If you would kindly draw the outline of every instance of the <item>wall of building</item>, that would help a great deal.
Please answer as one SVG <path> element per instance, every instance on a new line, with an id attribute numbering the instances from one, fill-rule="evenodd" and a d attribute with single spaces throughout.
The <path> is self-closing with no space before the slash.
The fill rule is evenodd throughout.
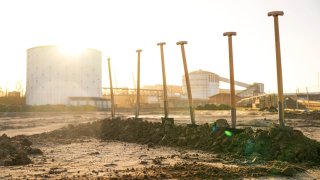
<path id="1" fill-rule="evenodd" d="M 193 98 L 195 99 L 199 99 L 208 100 L 210 96 L 214 95 L 219 93 L 219 77 L 218 75 L 211 72 L 199 70 L 199 71 L 190 72 L 189 75 L 191 89 Z M 183 93 L 187 95 L 187 91 L 186 84 L 184 76 L 183 77 Z"/>
<path id="2" fill-rule="evenodd" d="M 68 104 L 68 97 L 73 96 L 86 97 L 101 97 L 102 92 L 101 81 L 102 74 L 101 63 L 101 52 L 93 49 L 84 49 L 80 54 L 68 54 L 64 52 L 57 46 L 41 46 L 28 49 L 27 52 L 27 66 L 26 99 L 26 103 L 29 105 L 63 104 Z"/>

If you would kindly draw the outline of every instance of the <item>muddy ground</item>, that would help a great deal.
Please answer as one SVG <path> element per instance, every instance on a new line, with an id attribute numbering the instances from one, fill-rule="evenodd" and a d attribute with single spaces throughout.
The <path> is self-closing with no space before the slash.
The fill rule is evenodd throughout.
<path id="1" fill-rule="evenodd" d="M 70 138 L 59 137 L 49 140 L 45 138 L 37 138 L 33 139 L 32 148 L 41 148 L 43 155 L 28 155 L 34 163 L 21 166 L 12 166 L 0 167 L 0 178 L 10 179 L 33 178 L 55 178 L 59 179 L 64 178 L 71 179 L 88 178 L 88 179 L 105 177 L 106 178 L 122 178 L 129 179 L 134 178 L 143 179 L 147 178 L 154 179 L 173 179 L 177 178 L 190 179 L 204 179 L 225 178 L 229 179 L 240 178 L 254 178 L 258 179 L 273 178 L 286 179 L 290 178 L 295 179 L 299 178 L 316 179 L 320 179 L 320 168 L 317 166 L 307 166 L 279 161 L 271 161 L 258 162 L 259 159 L 249 158 L 245 159 L 229 157 L 224 155 L 182 147 L 172 147 L 149 144 L 139 144 L 116 141 L 100 141 L 99 139 L 91 137 L 74 137 Z M 0 134 L 6 133 L 10 136 L 22 134 L 28 134 L 28 135 L 51 131 L 69 124 L 76 124 L 90 122 L 105 118 L 110 113 L 76 113 L 70 114 L 58 113 L 22 114 L 8 114 L 0 116 L 0 124 L 2 128 Z M 277 115 L 265 112 L 238 112 L 238 125 L 242 127 L 252 126 L 256 128 L 266 128 L 276 122 Z M 306 120 L 304 119 L 290 119 L 286 123 L 300 130 L 307 136 L 313 139 L 320 140 L 319 119 Z M 229 111 L 202 111 L 197 113 L 197 123 L 202 124 L 213 121 L 219 118 L 225 118 L 229 119 Z M 175 122 L 179 124 L 188 124 L 188 113 L 182 113 L 176 112 L 175 118 Z M 157 114 L 153 112 L 153 114 L 145 114 L 141 116 L 145 119 L 154 122 L 160 122 L 161 114 Z M 127 114 L 121 114 L 123 117 Z"/>

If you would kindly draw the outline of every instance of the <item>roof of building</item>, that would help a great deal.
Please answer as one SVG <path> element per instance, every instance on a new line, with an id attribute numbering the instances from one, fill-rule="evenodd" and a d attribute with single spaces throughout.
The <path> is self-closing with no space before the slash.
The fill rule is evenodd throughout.
<path id="1" fill-rule="evenodd" d="M 220 76 L 212 72 L 206 71 L 200 69 L 197 71 L 193 71 L 188 74 L 213 74 L 217 76 Z"/>
<path id="2" fill-rule="evenodd" d="M 60 46 L 58 45 L 39 45 L 41 46 L 37 46 L 29 48 L 26 50 L 29 51 L 34 49 L 45 48 L 60 48 Z M 97 49 L 91 48 L 83 48 L 83 50 L 87 50 L 96 51 L 100 53 L 101 53 L 101 51 Z"/>

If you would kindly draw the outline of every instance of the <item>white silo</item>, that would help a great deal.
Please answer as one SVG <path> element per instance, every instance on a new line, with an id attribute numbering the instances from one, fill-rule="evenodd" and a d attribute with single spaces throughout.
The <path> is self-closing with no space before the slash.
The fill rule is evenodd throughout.
<path id="1" fill-rule="evenodd" d="M 214 95 L 219 93 L 219 75 L 216 74 L 211 72 L 199 70 L 200 71 L 194 71 L 189 73 L 189 75 L 191 90 L 193 99 L 197 99 L 208 100 L 210 96 Z M 186 89 L 186 85 L 185 80 L 183 75 L 183 92 L 185 95 L 187 91 Z"/>
<path id="2" fill-rule="evenodd" d="M 102 75 L 101 62 L 101 52 L 94 49 L 84 49 L 80 52 L 76 54 L 68 54 L 57 46 L 39 46 L 27 50 L 27 71 L 26 94 L 26 104 L 31 105 L 64 104 L 68 104 L 69 97 L 101 97 L 102 91 L 101 79 Z"/>

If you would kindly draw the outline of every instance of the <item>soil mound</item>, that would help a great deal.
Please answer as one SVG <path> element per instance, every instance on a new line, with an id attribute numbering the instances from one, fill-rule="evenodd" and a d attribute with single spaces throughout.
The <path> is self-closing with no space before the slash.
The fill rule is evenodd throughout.
<path id="1" fill-rule="evenodd" d="M 107 119 L 102 121 L 101 128 L 101 138 L 107 140 L 116 140 L 141 143 L 150 145 L 151 146 L 156 145 L 179 146 L 217 152 L 218 153 L 230 153 L 235 155 L 248 156 L 254 156 L 255 159 L 272 160 L 278 160 L 298 163 L 305 162 L 310 162 L 313 164 L 320 164 L 320 143 L 305 136 L 304 136 L 302 132 L 288 127 L 284 128 L 273 127 L 267 130 L 263 130 L 259 129 L 254 131 L 250 128 L 242 129 L 220 128 L 207 124 L 196 126 L 179 126 L 173 125 L 164 128 L 161 123 L 153 123 L 145 121 L 130 119 L 125 120 L 117 119 Z"/>
<path id="2" fill-rule="evenodd" d="M 307 162 L 312 165 L 320 165 L 320 143 L 305 136 L 302 132 L 288 127 L 284 128 L 273 127 L 266 130 L 259 129 L 254 131 L 250 128 L 240 129 L 235 129 L 224 127 L 219 127 L 214 124 L 206 124 L 194 126 L 172 125 L 163 126 L 160 122 L 156 123 L 133 119 L 119 119 L 107 119 L 90 123 L 77 125 L 75 126 L 71 125 L 65 128 L 46 133 L 31 136 L 30 139 L 38 141 L 52 141 L 64 143 L 72 143 L 76 138 L 91 137 L 95 137 L 104 140 L 116 140 L 135 143 L 147 144 L 149 148 L 157 145 L 161 145 L 177 147 L 183 147 L 208 151 L 218 153 L 222 153 L 235 158 L 239 159 L 243 158 L 248 159 L 254 163 L 259 162 L 276 160 L 297 163 L 302 163 Z"/>
<path id="3" fill-rule="evenodd" d="M 0 166 L 4 166 L 23 165 L 32 163 L 28 156 L 30 154 L 42 154 L 42 150 L 35 148 L 31 148 L 32 142 L 29 140 L 24 136 L 16 136 L 12 138 L 8 137 L 5 133 L 0 138 Z"/>
<path id="4" fill-rule="evenodd" d="M 70 124 L 66 127 L 49 132 L 42 133 L 40 134 L 35 134 L 27 137 L 36 144 L 44 144 L 48 142 L 50 142 L 62 144 L 69 144 L 78 141 L 83 141 L 86 137 L 95 138 L 99 138 L 101 134 L 101 131 L 102 121 L 94 121 L 94 122 L 75 125 Z"/>

